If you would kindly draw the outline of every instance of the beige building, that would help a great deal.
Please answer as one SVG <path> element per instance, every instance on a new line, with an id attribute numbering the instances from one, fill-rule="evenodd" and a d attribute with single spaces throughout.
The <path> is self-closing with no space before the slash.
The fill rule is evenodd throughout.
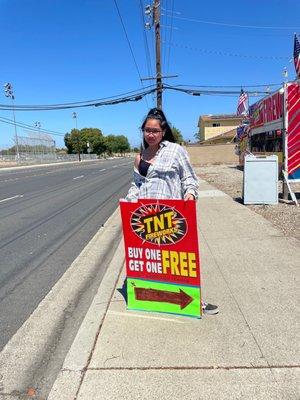
<path id="1" fill-rule="evenodd" d="M 243 119 L 243 117 L 239 117 L 236 115 L 203 115 L 199 117 L 198 128 L 199 126 L 199 133 L 200 143 L 217 136 L 224 134 L 227 132 L 235 130 L 239 126 Z"/>

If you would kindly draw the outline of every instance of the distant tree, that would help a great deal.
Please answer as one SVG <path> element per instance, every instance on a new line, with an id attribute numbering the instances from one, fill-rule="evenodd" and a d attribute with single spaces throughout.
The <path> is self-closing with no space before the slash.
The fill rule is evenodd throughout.
<path id="1" fill-rule="evenodd" d="M 76 129 L 72 129 L 70 134 L 68 133 L 66 134 L 64 138 L 65 144 L 67 148 L 68 154 L 78 154 L 78 160 L 81 161 L 81 157 L 80 155 L 84 150 L 86 147 L 86 141 L 83 137 L 80 130 Z"/>
<path id="2" fill-rule="evenodd" d="M 117 136 L 118 147 L 119 149 L 118 151 L 122 153 L 129 151 L 130 151 L 130 145 L 126 136 L 122 135 L 118 135 L 120 136 Z"/>
<path id="3" fill-rule="evenodd" d="M 133 150 L 133 152 L 138 153 L 140 152 L 140 148 L 136 147 L 134 147 Z"/>
<path id="4" fill-rule="evenodd" d="M 90 142 L 91 149 L 94 154 L 100 155 L 106 152 L 107 150 L 106 138 L 104 136 L 100 136 L 93 139 L 94 140 Z"/>
<path id="5" fill-rule="evenodd" d="M 199 130 L 198 133 L 197 131 L 194 135 L 194 137 L 197 141 L 201 141 L 201 135 Z"/>
<path id="6" fill-rule="evenodd" d="M 65 135 L 64 140 L 67 150 L 68 154 L 77 153 L 80 161 L 80 153 L 88 153 L 88 147 L 95 154 L 101 155 L 105 152 L 110 154 L 115 153 L 123 153 L 130 150 L 130 145 L 126 136 L 122 135 L 112 135 L 104 136 L 99 128 L 84 128 L 80 130 L 74 129 Z"/>
<path id="7" fill-rule="evenodd" d="M 172 132 L 176 143 L 183 143 L 184 141 L 183 137 L 182 136 L 181 131 L 174 126 L 170 129 L 172 129 Z"/>
<path id="8" fill-rule="evenodd" d="M 67 148 L 63 147 L 62 148 L 56 147 L 55 150 L 56 153 L 62 153 L 60 154 L 67 153 Z"/>
<path id="9" fill-rule="evenodd" d="M 112 134 L 105 137 L 107 149 L 108 154 L 117 153 L 124 153 L 122 152 L 130 151 L 130 145 L 126 136 L 122 135 L 112 135 Z"/>
<path id="10" fill-rule="evenodd" d="M 74 129 L 70 132 L 72 133 L 67 133 L 64 138 L 65 144 L 67 148 L 67 152 L 70 154 L 78 153 L 80 160 L 80 153 L 84 153 L 84 154 L 88 153 L 88 148 L 90 148 L 93 153 L 99 155 L 103 153 L 107 150 L 106 142 L 105 138 L 102 134 L 101 130 L 97 128 L 84 128 L 80 130 Z"/>

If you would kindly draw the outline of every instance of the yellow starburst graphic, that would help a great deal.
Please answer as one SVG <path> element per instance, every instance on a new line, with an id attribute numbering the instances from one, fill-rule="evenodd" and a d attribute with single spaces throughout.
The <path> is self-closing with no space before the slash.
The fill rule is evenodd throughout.
<path id="1" fill-rule="evenodd" d="M 187 221 L 175 207 L 173 207 L 158 203 L 144 204 L 133 212 L 131 216 L 131 226 L 135 234 L 145 242 L 147 242 L 159 245 L 164 245 L 173 244 L 183 239 L 187 232 Z"/>

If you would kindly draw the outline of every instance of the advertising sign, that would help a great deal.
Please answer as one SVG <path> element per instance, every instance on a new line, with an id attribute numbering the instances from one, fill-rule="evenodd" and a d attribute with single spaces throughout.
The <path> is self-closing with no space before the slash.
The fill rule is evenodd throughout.
<path id="1" fill-rule="evenodd" d="M 282 123 L 283 111 L 283 93 L 277 91 L 271 95 L 255 103 L 249 107 L 249 118 L 250 128 L 253 129 L 268 124 L 273 124 L 277 122 Z"/>
<path id="2" fill-rule="evenodd" d="M 196 317 L 201 318 L 200 262 L 199 255 L 196 216 L 196 201 L 144 199 L 136 202 L 120 202 L 125 247 L 126 263 L 128 308 L 142 310 L 164 312 Z"/>
<path id="3" fill-rule="evenodd" d="M 297 82 L 288 83 L 286 88 L 287 92 L 287 165 L 288 179 L 292 181 L 300 181 L 300 85 L 299 81 L 295 81 Z"/>

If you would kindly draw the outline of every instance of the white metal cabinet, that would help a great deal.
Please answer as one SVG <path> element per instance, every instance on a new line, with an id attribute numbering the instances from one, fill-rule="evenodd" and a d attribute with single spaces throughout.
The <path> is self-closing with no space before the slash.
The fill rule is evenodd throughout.
<path id="1" fill-rule="evenodd" d="M 263 156 L 246 155 L 245 157 L 243 183 L 243 192 L 244 204 L 278 204 L 278 159 L 277 155 Z"/>

